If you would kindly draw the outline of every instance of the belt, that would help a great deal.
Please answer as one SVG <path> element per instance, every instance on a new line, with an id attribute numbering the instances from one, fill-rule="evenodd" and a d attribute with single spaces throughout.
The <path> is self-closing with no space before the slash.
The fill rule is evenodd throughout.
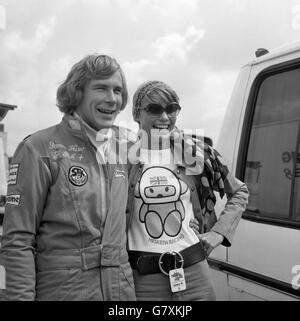
<path id="1" fill-rule="evenodd" d="M 162 272 L 166 275 L 170 270 L 183 267 L 187 267 L 194 264 L 206 259 L 206 253 L 201 243 L 199 242 L 179 252 L 173 252 L 157 253 L 137 251 L 128 251 L 129 259 L 132 269 L 138 270 L 140 274 L 147 274 L 158 273 Z"/>
<path id="2" fill-rule="evenodd" d="M 45 250 L 37 253 L 36 258 L 36 266 L 39 271 L 42 271 L 52 269 L 81 268 L 83 270 L 89 270 L 98 267 L 117 267 L 123 264 L 128 262 L 127 257 L 127 253 L 125 248 L 118 245 L 108 244 L 99 244 L 101 245 L 92 246 L 87 248 L 75 249 L 67 249 Z"/>

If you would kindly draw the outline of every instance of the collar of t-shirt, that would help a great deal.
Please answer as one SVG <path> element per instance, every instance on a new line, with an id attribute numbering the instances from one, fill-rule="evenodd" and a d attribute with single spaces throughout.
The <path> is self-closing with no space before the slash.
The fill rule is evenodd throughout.
<path id="1" fill-rule="evenodd" d="M 141 148 L 140 153 L 140 162 L 146 165 L 172 164 L 173 162 L 173 156 L 170 148 L 158 150 L 146 149 Z"/>

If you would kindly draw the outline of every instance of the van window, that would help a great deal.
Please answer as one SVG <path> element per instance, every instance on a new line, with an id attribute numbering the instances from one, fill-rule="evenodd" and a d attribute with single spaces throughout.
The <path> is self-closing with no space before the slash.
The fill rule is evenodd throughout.
<path id="1" fill-rule="evenodd" d="M 249 188 L 250 194 L 249 202 L 247 210 L 258 216 L 293 221 L 300 221 L 300 151 L 299 147 L 300 143 L 300 69 L 295 69 L 268 76 L 261 82 L 258 91 L 257 98 L 255 102 L 253 119 L 248 147 L 244 179 Z"/>

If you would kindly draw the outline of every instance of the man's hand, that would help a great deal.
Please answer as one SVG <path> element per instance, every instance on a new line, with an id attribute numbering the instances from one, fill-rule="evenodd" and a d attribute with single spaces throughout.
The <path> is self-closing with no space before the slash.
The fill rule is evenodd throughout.
<path id="1" fill-rule="evenodd" d="M 198 238 L 202 243 L 203 247 L 207 254 L 208 257 L 211 252 L 211 251 L 223 242 L 224 238 L 222 235 L 216 232 L 212 231 L 210 231 L 206 233 L 200 234 L 199 231 L 199 223 L 197 219 L 192 219 L 189 224 L 196 234 Z"/>

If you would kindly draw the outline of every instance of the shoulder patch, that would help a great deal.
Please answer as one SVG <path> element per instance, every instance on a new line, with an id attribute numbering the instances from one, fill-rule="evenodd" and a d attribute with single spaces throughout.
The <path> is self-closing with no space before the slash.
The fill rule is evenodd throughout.
<path id="1" fill-rule="evenodd" d="M 6 200 L 6 205 L 12 205 L 19 206 L 20 202 L 21 195 L 19 194 L 15 194 L 13 195 L 7 195 Z"/>
<path id="2" fill-rule="evenodd" d="M 9 167 L 9 174 L 8 181 L 8 185 L 16 185 L 17 183 L 19 167 L 19 164 L 17 163 L 11 163 Z"/>

